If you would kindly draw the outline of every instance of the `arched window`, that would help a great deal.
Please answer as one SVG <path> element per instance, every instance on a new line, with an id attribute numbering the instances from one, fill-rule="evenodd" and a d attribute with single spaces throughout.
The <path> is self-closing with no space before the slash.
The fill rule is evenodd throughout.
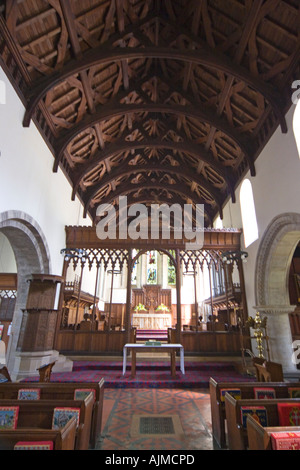
<path id="1" fill-rule="evenodd" d="M 0 104 L 6 104 L 6 89 L 5 82 L 1 80 L 0 81 Z"/>
<path id="2" fill-rule="evenodd" d="M 138 261 L 136 260 L 133 267 L 132 271 L 131 282 L 132 285 L 136 285 L 137 283 L 137 263 Z M 133 259 L 137 254 L 137 250 L 133 249 L 132 254 Z"/>
<path id="3" fill-rule="evenodd" d="M 151 251 L 147 253 L 147 284 L 157 284 L 157 252 L 155 251 Z"/>
<path id="4" fill-rule="evenodd" d="M 219 217 L 221 216 L 218 216 L 215 222 L 215 228 L 218 229 L 223 229 L 223 222 L 221 218 Z"/>
<path id="5" fill-rule="evenodd" d="M 240 202 L 242 219 L 244 236 L 245 246 L 246 248 L 258 238 L 258 229 L 256 215 L 255 207 L 252 188 L 251 182 L 247 178 L 242 184 L 240 192 Z"/>
<path id="6" fill-rule="evenodd" d="M 296 142 L 297 145 L 299 158 L 300 158 L 300 100 L 298 100 L 294 114 L 293 121 L 293 130 Z"/>
<path id="7" fill-rule="evenodd" d="M 168 285 L 173 286 L 177 285 L 176 284 L 176 272 L 175 267 L 169 256 L 167 256 L 168 266 Z M 175 253 L 173 249 L 171 252 L 172 256 L 175 257 Z"/>

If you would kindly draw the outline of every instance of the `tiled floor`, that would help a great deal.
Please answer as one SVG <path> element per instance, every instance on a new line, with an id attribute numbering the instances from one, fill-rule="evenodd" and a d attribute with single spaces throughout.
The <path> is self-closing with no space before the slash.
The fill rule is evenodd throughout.
<path id="1" fill-rule="evenodd" d="M 211 429 L 210 399 L 208 390 L 153 389 L 106 389 L 104 397 L 102 434 L 96 445 L 96 449 L 107 450 L 213 450 L 219 448 L 214 446 Z M 142 434 L 139 421 L 141 416 L 172 417 L 174 425 L 173 431 L 165 436 L 162 429 L 156 428 L 156 434 Z"/>

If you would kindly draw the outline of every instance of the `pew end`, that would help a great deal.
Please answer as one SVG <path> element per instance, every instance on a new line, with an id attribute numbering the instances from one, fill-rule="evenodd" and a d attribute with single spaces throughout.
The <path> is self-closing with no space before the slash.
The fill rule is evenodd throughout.
<path id="1" fill-rule="evenodd" d="M 104 392 L 104 379 L 102 379 L 98 382 L 87 382 L 83 383 L 73 382 L 67 383 L 45 382 L 8 382 L 0 384 L 0 400 L 17 400 L 19 391 L 23 389 L 39 390 L 40 400 L 64 400 L 69 402 L 74 400 L 74 394 L 77 389 L 84 390 L 88 392 L 92 391 L 94 396 L 92 415 L 91 431 L 90 436 L 90 444 L 91 448 L 94 448 L 101 432 L 103 408 Z"/>
<path id="2" fill-rule="evenodd" d="M 248 450 L 273 450 L 272 445 L 271 437 L 271 433 L 282 432 L 300 432 L 300 426 L 283 427 L 279 426 L 269 427 L 264 427 L 251 416 L 249 415 L 247 418 L 247 423 L 248 445 Z"/>
<path id="3" fill-rule="evenodd" d="M 74 450 L 75 446 L 76 430 L 76 420 L 73 416 L 66 424 L 64 427 L 58 430 L 54 430 L 40 427 L 34 428 L 28 427 L 13 429 L 0 430 L 0 450 L 14 450 L 14 446 L 20 441 L 41 442 L 49 441 L 53 443 L 53 450 Z"/>
<path id="4" fill-rule="evenodd" d="M 247 450 L 248 446 L 248 440 L 247 427 L 244 427 L 241 416 L 241 407 L 265 407 L 267 418 L 267 427 L 274 427 L 279 426 L 279 418 L 277 405 L 281 403 L 298 404 L 300 403 L 300 399 L 283 398 L 281 399 L 241 399 L 237 400 L 226 392 L 225 397 L 225 404 L 227 424 L 228 440 L 228 446 L 229 450 Z"/>
<path id="5" fill-rule="evenodd" d="M 289 388 L 300 388 L 300 382 L 268 382 L 268 385 L 264 382 L 238 382 L 234 383 L 230 382 L 220 382 L 211 377 L 209 383 L 211 410 L 212 433 L 215 441 L 220 448 L 227 448 L 226 417 L 226 412 L 224 399 L 221 399 L 221 395 L 222 391 L 230 389 L 240 389 L 242 399 L 255 399 L 255 388 L 262 388 L 269 387 L 274 389 L 276 398 L 290 398 L 289 393 Z"/>

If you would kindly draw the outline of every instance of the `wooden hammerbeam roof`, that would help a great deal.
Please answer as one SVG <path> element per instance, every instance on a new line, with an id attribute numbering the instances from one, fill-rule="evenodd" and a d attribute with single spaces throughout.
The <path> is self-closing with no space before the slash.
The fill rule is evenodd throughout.
<path id="1" fill-rule="evenodd" d="M 15 0 L 0 1 L 0 62 L 25 106 L 23 124 L 25 128 L 34 121 L 53 154 L 53 171 L 62 170 L 72 186 L 71 198 L 79 197 L 83 204 L 85 216 L 89 216 L 96 222 L 96 209 L 103 202 L 117 204 L 119 195 L 128 195 L 129 202 L 144 201 L 148 206 L 153 202 L 205 204 L 206 225 L 210 226 L 228 199 L 236 200 L 235 190 L 247 171 L 255 178 L 257 158 L 278 125 L 284 134 L 287 130 L 285 115 L 291 104 L 291 83 L 300 77 L 300 5 L 298 0 L 117 0 Z"/>

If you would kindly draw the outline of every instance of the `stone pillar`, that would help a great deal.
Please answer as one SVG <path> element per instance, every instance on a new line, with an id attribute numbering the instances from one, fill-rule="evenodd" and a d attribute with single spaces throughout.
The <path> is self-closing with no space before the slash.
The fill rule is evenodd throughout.
<path id="1" fill-rule="evenodd" d="M 299 371 L 297 370 L 296 366 L 292 361 L 292 357 L 294 350 L 292 346 L 292 337 L 289 319 L 289 315 L 294 309 L 294 307 L 290 305 L 260 306 L 254 307 L 260 314 L 261 318 L 267 317 L 267 335 L 269 339 L 270 360 L 282 364 L 284 375 L 299 375 Z"/>
<path id="2" fill-rule="evenodd" d="M 132 249 L 130 248 L 128 249 L 127 274 L 127 281 L 126 302 L 125 323 L 126 338 L 126 342 L 130 342 L 131 326 L 131 285 L 132 263 Z"/>
<path id="3" fill-rule="evenodd" d="M 181 266 L 179 249 L 176 249 L 176 290 L 177 312 L 177 320 L 176 335 L 176 339 L 177 343 L 180 343 L 181 333 L 181 274 Z"/>

